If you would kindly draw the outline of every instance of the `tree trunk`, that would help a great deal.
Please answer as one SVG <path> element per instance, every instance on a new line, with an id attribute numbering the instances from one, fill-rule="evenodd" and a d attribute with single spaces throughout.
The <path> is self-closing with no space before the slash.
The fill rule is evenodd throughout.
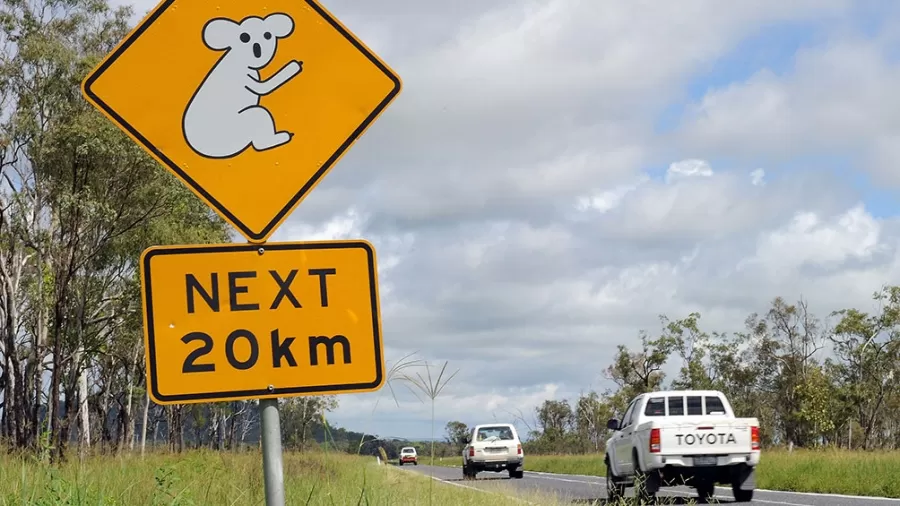
<path id="1" fill-rule="evenodd" d="M 61 421 L 59 440 L 60 441 L 59 456 L 62 460 L 65 456 L 64 453 L 70 441 L 71 427 L 75 426 L 77 418 L 77 404 L 78 402 L 76 393 L 77 389 L 77 377 L 66 383 L 66 385 L 63 393 L 65 397 L 65 414 Z"/>
<path id="2" fill-rule="evenodd" d="M 61 443 L 59 436 L 60 427 L 59 418 L 60 385 L 62 364 L 61 329 L 63 313 L 60 300 L 55 307 L 53 337 L 53 351 L 50 394 L 48 401 L 49 429 L 49 442 L 57 448 L 54 453 L 55 461 L 61 460 L 62 454 L 60 449 Z"/>
<path id="3" fill-rule="evenodd" d="M 112 441 L 112 436 L 109 427 L 109 419 L 110 393 L 108 385 L 101 393 L 100 397 L 97 422 L 100 428 L 100 441 L 104 449 L 108 449 Z"/>
<path id="4" fill-rule="evenodd" d="M 134 346 L 134 351 L 126 373 L 127 389 L 127 396 L 125 408 L 125 415 L 124 438 L 128 443 L 128 448 L 133 449 L 134 443 L 134 427 L 135 423 L 133 415 L 134 379 L 134 373 L 141 349 L 140 345 Z"/>
<path id="5" fill-rule="evenodd" d="M 145 403 L 143 413 L 143 418 L 141 434 L 141 453 L 142 457 L 145 453 L 147 435 L 148 429 L 148 421 L 150 401 L 149 390 L 148 388 L 145 397 Z"/>
<path id="6" fill-rule="evenodd" d="M 87 368 L 83 367 L 79 375 L 78 380 L 79 396 L 78 394 L 79 403 L 78 410 L 80 418 L 80 446 L 85 450 L 89 449 L 91 445 L 91 435 L 90 416 L 88 400 Z M 76 363 L 80 363 L 83 348 L 77 356 Z"/>
<path id="7" fill-rule="evenodd" d="M 217 439 L 216 437 L 217 445 L 217 450 L 220 451 L 224 450 L 225 444 L 225 427 L 226 421 L 225 416 L 224 409 L 220 408 L 218 411 L 218 417 L 219 421 L 217 425 Z"/>

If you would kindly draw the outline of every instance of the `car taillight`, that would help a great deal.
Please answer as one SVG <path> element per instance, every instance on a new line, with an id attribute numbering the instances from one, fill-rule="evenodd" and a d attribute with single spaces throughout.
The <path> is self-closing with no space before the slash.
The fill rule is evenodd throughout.
<path id="1" fill-rule="evenodd" d="M 655 428 L 650 430 L 649 449 L 650 453 L 659 453 L 661 449 L 661 437 L 659 428 Z"/>
<path id="2" fill-rule="evenodd" d="M 474 457 L 475 453 L 475 451 L 474 447 L 469 446 L 469 455 L 470 457 Z"/>
<path id="3" fill-rule="evenodd" d="M 517 446 L 517 453 L 518 455 L 522 455 L 523 451 L 522 446 L 523 445 L 519 444 Z"/>
<path id="4" fill-rule="evenodd" d="M 759 426 L 751 426 L 751 450 L 760 450 Z"/>

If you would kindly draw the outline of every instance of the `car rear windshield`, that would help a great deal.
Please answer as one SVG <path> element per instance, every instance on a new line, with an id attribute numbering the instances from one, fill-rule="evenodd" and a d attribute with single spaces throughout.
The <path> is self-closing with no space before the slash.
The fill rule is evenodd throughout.
<path id="1" fill-rule="evenodd" d="M 696 415 L 703 415 L 702 404 L 702 396 L 687 396 L 687 413 L 689 416 Z"/>
<path id="2" fill-rule="evenodd" d="M 644 412 L 645 416 L 665 416 L 665 402 L 666 402 L 664 397 L 655 397 L 649 399 L 646 407 Z"/>
<path id="3" fill-rule="evenodd" d="M 476 440 L 479 441 L 484 441 L 490 439 L 509 440 L 513 440 L 514 438 L 513 432 L 511 428 L 507 426 L 488 426 L 479 428 L 477 433 Z"/>
<path id="4" fill-rule="evenodd" d="M 668 397 L 668 404 L 669 416 L 684 416 L 684 398 L 680 396 L 675 397 Z"/>
<path id="5" fill-rule="evenodd" d="M 715 396 L 705 396 L 706 415 L 717 414 L 725 414 L 726 412 L 723 404 L 720 398 Z"/>
<path id="6" fill-rule="evenodd" d="M 406 448 L 402 449 L 401 453 L 406 454 L 411 454 L 415 453 L 415 449 L 411 448 Z"/>

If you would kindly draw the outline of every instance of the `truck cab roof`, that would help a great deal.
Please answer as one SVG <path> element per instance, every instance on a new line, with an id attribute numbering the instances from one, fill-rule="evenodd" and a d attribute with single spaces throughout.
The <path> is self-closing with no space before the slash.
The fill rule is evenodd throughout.
<path id="1" fill-rule="evenodd" d="M 719 416 L 732 419 L 734 415 L 731 405 L 723 392 L 716 390 L 662 390 L 636 395 L 629 406 L 635 411 L 635 415 L 640 417 L 705 416 Z"/>

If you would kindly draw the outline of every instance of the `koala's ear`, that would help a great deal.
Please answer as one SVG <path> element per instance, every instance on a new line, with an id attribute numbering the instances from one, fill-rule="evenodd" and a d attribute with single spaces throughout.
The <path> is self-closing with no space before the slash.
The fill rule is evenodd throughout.
<path id="1" fill-rule="evenodd" d="M 266 17 L 264 21 L 266 29 L 270 31 L 277 38 L 283 38 L 288 36 L 294 31 L 294 23 L 291 17 L 285 14 L 279 13 L 275 13 Z"/>
<path id="2" fill-rule="evenodd" d="M 225 50 L 231 48 L 234 43 L 237 39 L 237 32 L 240 26 L 239 24 L 229 19 L 223 18 L 211 19 L 204 27 L 203 32 L 203 39 L 207 46 L 214 50 Z"/>

